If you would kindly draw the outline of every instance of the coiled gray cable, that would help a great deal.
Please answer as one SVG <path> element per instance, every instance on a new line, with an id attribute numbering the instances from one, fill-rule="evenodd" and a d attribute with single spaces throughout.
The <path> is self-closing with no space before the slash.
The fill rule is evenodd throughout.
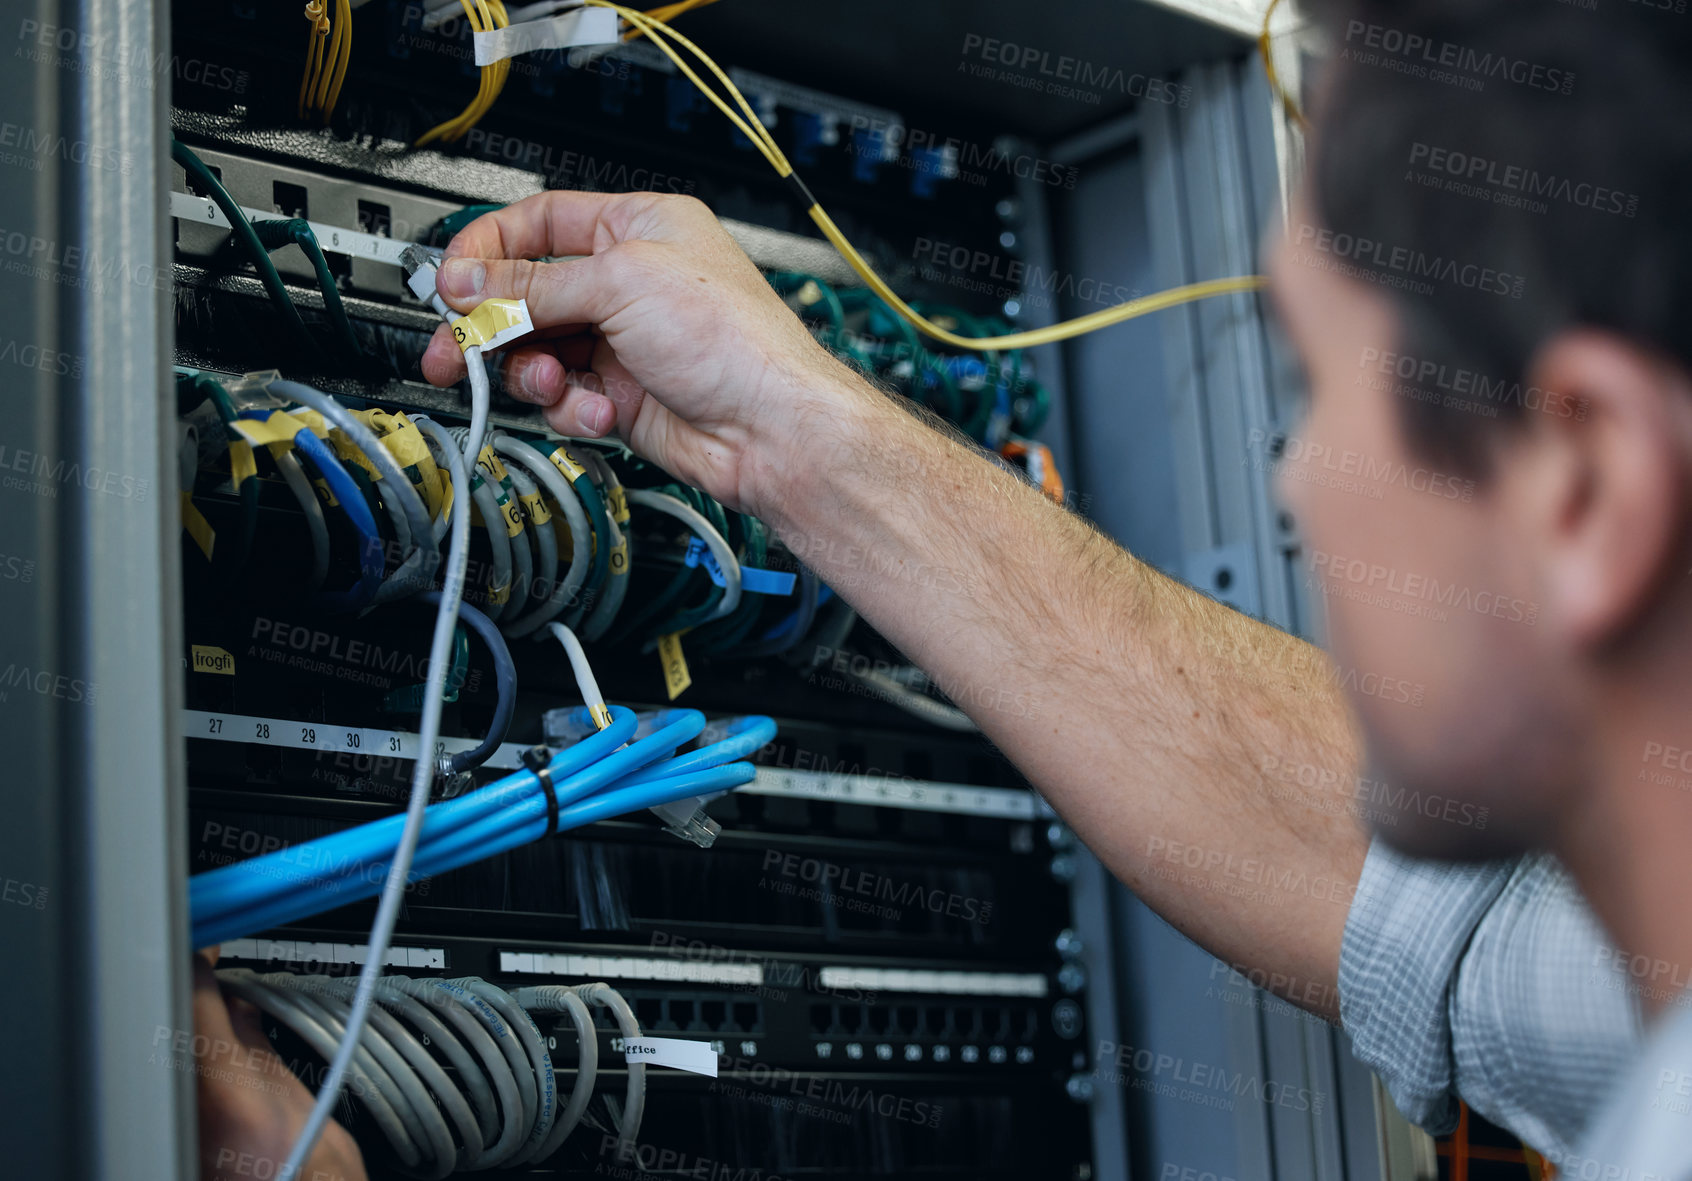
<path id="1" fill-rule="evenodd" d="M 626 1101 L 619 1132 L 618 1160 L 626 1160 L 635 1146 L 644 1111 L 646 1092 L 645 1063 L 636 1061 L 628 1063 Z M 632 1010 L 620 993 L 603 981 L 579 985 L 575 991 L 586 1001 L 602 1005 L 612 1012 L 625 1039 L 641 1037 L 641 1029 Z"/>
<path id="2" fill-rule="evenodd" d="M 578 1124 L 591 1098 L 597 1075 L 598 1059 L 598 1034 L 586 1004 L 575 990 L 560 986 L 540 986 L 514 990 L 513 999 L 525 1009 L 533 1012 L 566 1013 L 571 1019 L 578 1037 L 578 1067 L 569 1100 L 556 1121 L 544 1147 L 533 1159 L 538 1163 L 549 1159 L 562 1145 Z"/>
<path id="3" fill-rule="evenodd" d="M 385 1094 L 415 1143 L 425 1152 L 429 1167 L 420 1169 L 420 1176 L 437 1181 L 449 1174 L 457 1156 L 451 1133 L 417 1074 L 377 1024 L 388 1016 L 373 1004 L 355 1054 L 361 1056 L 367 1073 Z M 344 1036 L 350 1005 L 335 997 L 310 988 L 302 988 L 296 978 L 285 973 L 260 977 L 260 982 L 287 992 L 290 1000 L 320 1023 L 338 1041 Z"/>
<path id="4" fill-rule="evenodd" d="M 415 980 L 400 976 L 387 978 L 401 991 L 437 1013 L 459 1033 L 474 1051 L 498 1100 L 498 1109 L 483 1113 L 481 1126 L 485 1146 L 480 1159 L 466 1166 L 478 1169 L 495 1167 L 512 1152 L 522 1132 L 518 1117 L 522 1106 L 517 1078 L 502 1048 L 490 1034 L 484 1020 L 470 1009 L 470 1002 L 475 999 L 461 989 L 442 987 L 438 980 Z"/>
<path id="5" fill-rule="evenodd" d="M 432 524 L 420 495 L 388 450 L 366 424 L 331 397 L 301 383 L 277 379 L 267 387 L 273 393 L 314 409 L 349 437 L 383 475 L 382 500 L 402 513 L 409 536 L 402 539 L 402 547 L 416 546 L 377 591 L 374 602 L 381 603 L 426 589 L 431 585 L 441 557 Z"/>
<path id="6" fill-rule="evenodd" d="M 529 1162 L 543 1146 L 557 1113 L 556 1086 L 552 1065 L 539 1029 L 528 1012 L 515 1002 L 508 993 L 476 977 L 468 977 L 453 981 L 488 1002 L 504 1017 L 526 1053 L 533 1072 L 532 1076 L 538 1084 L 534 1113 L 524 1145 L 507 1163 L 513 1164 Z"/>
<path id="7" fill-rule="evenodd" d="M 307 522 L 312 544 L 313 562 L 310 587 L 314 590 L 320 589 L 326 579 L 329 565 L 330 544 L 325 515 L 307 476 L 292 450 L 279 450 L 272 456 L 276 466 L 298 502 Z"/>
<path id="8" fill-rule="evenodd" d="M 337 1054 L 337 1041 L 319 1021 L 308 1014 L 287 995 L 263 984 L 249 972 L 224 970 L 217 973 L 220 983 L 240 997 L 266 1012 L 291 1030 L 314 1051 L 329 1060 Z M 415 1170 L 421 1164 L 422 1154 L 386 1095 L 365 1069 L 365 1059 L 356 1056 L 347 1068 L 354 1090 L 406 1168 Z"/>
<path id="9" fill-rule="evenodd" d="M 492 440 L 496 451 L 526 469 L 548 489 L 564 514 L 572 539 L 570 566 L 564 577 L 555 585 L 549 599 L 527 615 L 512 622 L 503 630 L 514 639 L 531 634 L 559 615 L 576 596 L 587 575 L 591 562 L 591 530 L 578 496 L 568 481 L 553 463 L 532 447 L 501 433 L 496 433 Z"/>
<path id="10" fill-rule="evenodd" d="M 426 1124 L 437 1156 L 436 1177 L 443 1177 L 458 1167 L 458 1153 L 452 1132 L 436 1111 L 431 1094 L 472 1155 L 480 1153 L 481 1143 L 480 1130 L 461 1090 L 455 1086 L 413 1033 L 383 1006 L 422 1008 L 400 991 L 378 985 L 366 1040 L 372 1042 L 372 1033 L 385 1040 L 402 1057 L 422 1092 L 420 1096 L 407 1092 Z M 315 994 L 344 1022 L 354 987 L 350 981 L 330 980 L 321 977 L 272 975 L 265 977 L 266 982 Z M 425 1013 L 439 1034 L 456 1044 L 441 1024 Z M 400 1074 L 390 1065 L 387 1072 L 401 1082 Z"/>
<path id="11" fill-rule="evenodd" d="M 621 570 L 610 570 L 598 602 L 581 627 L 582 638 L 590 642 L 599 640 L 610 627 L 625 600 L 630 579 L 632 556 L 625 549 L 626 559 Z M 621 483 L 608 462 L 592 448 L 583 448 L 581 459 L 604 491 L 607 504 L 608 537 L 607 544 L 614 551 L 628 540 L 609 508 L 614 493 L 621 489 Z"/>
<path id="12" fill-rule="evenodd" d="M 549 522 L 537 525 L 531 520 L 523 535 L 532 539 L 535 551 L 532 581 L 520 588 L 522 593 L 514 594 L 513 612 L 517 611 L 530 599 L 542 600 L 543 606 L 554 590 L 558 563 L 556 535 Z M 515 467 L 507 469 L 514 488 L 521 502 L 538 496 L 538 486 L 525 472 Z"/>

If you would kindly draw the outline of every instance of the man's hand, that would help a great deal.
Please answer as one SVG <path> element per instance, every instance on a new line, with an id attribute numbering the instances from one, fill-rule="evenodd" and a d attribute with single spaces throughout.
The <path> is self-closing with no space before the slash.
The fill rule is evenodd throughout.
<path id="1" fill-rule="evenodd" d="M 214 952 L 194 956 L 195 984 L 193 998 L 201 1181 L 237 1181 L 278 1175 L 312 1109 L 315 1098 L 273 1052 L 253 1008 L 240 1000 L 225 1001 L 213 972 Z M 296 1181 L 367 1181 L 361 1155 L 349 1132 L 331 1119 Z"/>
<path id="2" fill-rule="evenodd" d="M 926 428 L 822 351 L 702 205 L 687 199 L 551 192 L 476 220 L 450 246 L 439 289 L 464 311 L 490 296 L 526 297 L 546 340 L 517 350 L 507 370 L 562 433 L 603 434 L 614 424 L 636 451 L 720 500 L 761 517 L 800 559 L 928 674 L 1014 762 L 1109 867 L 1163 917 L 1205 947 L 1297 1003 L 1333 1017 L 1342 928 L 1368 842 L 1345 805 L 1361 764 L 1360 745 L 1332 664 L 1317 649 L 1164 578 L 956 438 Z M 424 360 L 430 381 L 456 381 L 464 363 L 444 329 Z M 844 652 L 821 650 L 808 654 L 851 673 Z M 512 260 L 551 254 L 592 256 L 547 265 Z"/>
<path id="3" fill-rule="evenodd" d="M 767 508 L 773 458 L 825 422 L 836 421 L 869 392 L 817 343 L 703 204 L 691 198 L 649 194 L 609 195 L 559 191 L 543 193 L 475 220 L 451 242 L 437 288 L 452 307 L 466 312 L 487 298 L 527 298 L 538 336 L 509 350 L 505 378 L 510 392 L 545 407 L 546 420 L 562 434 L 595 437 L 617 430 L 637 452 L 730 506 L 755 513 Z M 422 361 L 424 375 L 438 385 L 462 379 L 466 367 L 449 330 L 441 327 Z M 530 257 L 577 255 L 570 261 L 536 263 Z"/>

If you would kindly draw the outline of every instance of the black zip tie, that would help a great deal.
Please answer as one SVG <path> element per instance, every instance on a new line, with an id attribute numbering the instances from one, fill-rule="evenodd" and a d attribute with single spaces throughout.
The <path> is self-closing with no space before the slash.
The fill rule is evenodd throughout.
<path id="1" fill-rule="evenodd" d="M 538 745 L 527 748 L 521 755 L 523 766 L 536 776 L 542 789 L 547 809 L 547 837 L 557 835 L 559 819 L 559 806 L 551 778 L 551 761 L 554 753 L 545 745 Z"/>

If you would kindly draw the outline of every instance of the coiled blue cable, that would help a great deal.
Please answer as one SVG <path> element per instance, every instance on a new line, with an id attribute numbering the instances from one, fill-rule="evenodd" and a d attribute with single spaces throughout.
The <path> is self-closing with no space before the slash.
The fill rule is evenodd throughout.
<path id="1" fill-rule="evenodd" d="M 729 790 L 752 780 L 755 769 L 747 762 L 729 762 L 766 744 L 775 734 L 774 722 L 766 718 L 737 718 L 728 725 L 728 738 L 683 756 L 666 757 L 704 730 L 704 716 L 693 710 L 665 710 L 648 719 L 652 733 L 624 747 L 636 730 L 636 717 L 623 707 L 612 707 L 612 725 L 559 753 L 549 769 L 560 808 L 557 832 L 675 800 Z M 401 817 L 392 817 L 191 878 L 190 901 L 195 946 L 206 946 L 300 919 L 374 896 L 385 880 Z M 536 774 L 524 770 L 459 799 L 431 806 L 412 866 L 411 880 L 434 876 L 513 849 L 546 835 L 546 803 Z"/>
<path id="2" fill-rule="evenodd" d="M 257 858 L 193 875 L 190 879 L 190 910 L 196 922 L 334 878 L 334 868 L 362 864 L 392 853 L 403 823 L 403 816 L 392 816 Z M 539 791 L 539 781 L 532 772 L 522 771 L 454 800 L 429 806 L 420 841 L 430 841 Z M 612 724 L 556 754 L 549 768 L 554 776 L 570 776 L 616 750 L 634 735 L 638 721 L 630 709 L 611 706 Z"/>

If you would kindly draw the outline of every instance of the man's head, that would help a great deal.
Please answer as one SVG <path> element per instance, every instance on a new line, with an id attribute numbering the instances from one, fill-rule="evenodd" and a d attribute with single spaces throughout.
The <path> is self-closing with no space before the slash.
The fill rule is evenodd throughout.
<path id="1" fill-rule="evenodd" d="M 1602 776 L 1608 723 L 1630 694 L 1674 684 L 1671 663 L 1692 661 L 1692 383 L 1692 217 L 1684 216 L 1692 178 L 1692 15 L 1602 0 L 1598 8 L 1479 0 L 1336 0 L 1323 11 L 1335 45 L 1314 134 L 1308 192 L 1272 265 L 1277 297 L 1309 372 L 1313 400 L 1301 441 L 1340 456 L 1382 490 L 1382 500 L 1289 477 L 1283 485 L 1303 528 L 1314 585 L 1324 593 L 1332 645 L 1343 666 L 1427 685 L 1420 706 L 1357 696 L 1377 773 L 1403 792 L 1404 810 L 1380 826 L 1384 836 L 1416 853 L 1485 854 L 1553 840 Z M 1429 798 L 1484 805 L 1488 824 L 1456 823 Z"/>

